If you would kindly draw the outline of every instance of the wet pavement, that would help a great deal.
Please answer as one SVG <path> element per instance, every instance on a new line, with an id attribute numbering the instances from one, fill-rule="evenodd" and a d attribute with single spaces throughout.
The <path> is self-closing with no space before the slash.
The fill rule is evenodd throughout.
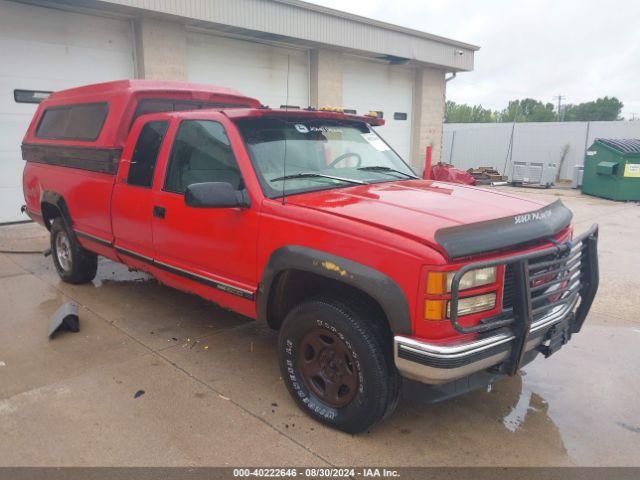
<path id="1" fill-rule="evenodd" d="M 216 307 L 198 298 L 164 287 L 146 275 L 102 259 L 95 282 L 76 287 L 60 282 L 50 260 L 39 255 L 0 255 L 0 466 L 33 465 L 125 466 L 264 465 L 388 465 L 392 466 L 471 465 L 530 466 L 582 465 L 638 466 L 640 437 L 640 319 L 640 279 L 636 273 L 640 260 L 640 206 L 582 196 L 571 190 L 516 189 L 516 193 L 550 202 L 561 196 L 575 214 L 577 230 L 600 223 L 601 288 L 583 331 L 550 359 L 539 358 L 516 377 L 500 380 L 489 390 L 476 391 L 432 406 L 426 402 L 428 386 L 406 381 L 397 413 L 364 435 L 353 436 L 333 431 L 312 421 L 295 407 L 280 377 L 275 356 L 276 335 L 267 328 Z M 34 224 L 0 228 L 0 249 L 45 249 L 48 243 L 44 230 Z M 46 337 L 48 317 L 68 299 L 80 304 L 81 332 L 76 334 L 64 333 L 51 342 Z"/>

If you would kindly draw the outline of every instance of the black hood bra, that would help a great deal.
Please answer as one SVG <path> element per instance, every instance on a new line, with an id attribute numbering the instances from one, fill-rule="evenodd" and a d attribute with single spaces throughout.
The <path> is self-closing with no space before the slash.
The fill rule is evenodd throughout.
<path id="1" fill-rule="evenodd" d="M 492 220 L 445 228 L 436 231 L 435 240 L 447 253 L 450 258 L 464 257 L 497 250 L 537 240 L 553 237 L 570 224 L 573 214 L 561 201 L 557 200 L 553 203 L 542 208 L 534 211 Z"/>

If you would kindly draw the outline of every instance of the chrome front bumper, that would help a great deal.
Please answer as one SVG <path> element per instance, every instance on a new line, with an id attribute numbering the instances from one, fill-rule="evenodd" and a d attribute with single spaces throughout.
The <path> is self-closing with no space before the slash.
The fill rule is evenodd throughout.
<path id="1" fill-rule="evenodd" d="M 504 328 L 485 337 L 468 342 L 445 345 L 425 342 L 402 336 L 394 336 L 394 358 L 396 366 L 403 376 L 428 384 L 439 384 L 446 383 L 495 366 L 507 360 L 511 353 L 513 343 L 516 338 L 509 328 Z M 576 297 L 572 303 L 557 306 L 546 315 L 532 323 L 524 350 L 528 353 L 544 341 L 545 333 L 554 325 L 573 315 L 578 301 Z"/>
<path id="2" fill-rule="evenodd" d="M 520 367 L 533 359 L 536 351 L 548 356 L 563 346 L 582 327 L 598 288 L 597 225 L 593 226 L 570 241 L 540 250 L 466 264 L 457 271 L 452 281 L 449 320 L 453 328 L 462 334 L 478 334 L 472 341 L 445 344 L 425 341 L 398 335 L 394 337 L 394 358 L 396 366 L 402 375 L 429 384 L 441 384 L 450 382 L 490 368 L 499 374 L 515 375 Z M 458 305 L 460 281 L 466 272 L 478 268 L 492 267 L 505 264 L 505 285 L 507 285 L 507 268 L 513 276 L 509 281 L 513 291 L 506 308 L 503 300 L 503 312 L 476 325 L 463 327 L 458 321 Z"/>

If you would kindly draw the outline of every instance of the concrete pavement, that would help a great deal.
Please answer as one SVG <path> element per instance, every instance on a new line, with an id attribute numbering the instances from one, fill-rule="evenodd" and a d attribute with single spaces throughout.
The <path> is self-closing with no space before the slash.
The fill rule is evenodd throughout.
<path id="1" fill-rule="evenodd" d="M 101 259 L 97 279 L 90 285 L 74 286 L 61 283 L 50 260 L 39 255 L 0 255 L 0 466 L 218 466 L 387 465 L 392 466 L 471 465 L 530 466 L 567 465 L 638 465 L 637 446 L 640 439 L 640 366 L 639 276 L 640 206 L 587 197 L 570 190 L 502 189 L 548 202 L 560 197 L 574 212 L 578 231 L 597 221 L 600 225 L 601 288 L 584 330 L 550 360 L 538 359 L 518 376 L 496 383 L 490 391 L 478 391 L 432 406 L 424 401 L 427 387 L 406 381 L 397 413 L 365 435 L 351 436 L 318 425 L 295 407 L 279 375 L 275 353 L 276 337 L 268 328 L 161 285 L 144 274 L 128 271 L 124 266 Z M 30 224 L 0 228 L 0 249 L 45 249 L 48 243 L 45 229 Z M 64 333 L 51 342 L 46 337 L 48 317 L 67 299 L 80 304 L 81 331 L 77 334 Z"/>

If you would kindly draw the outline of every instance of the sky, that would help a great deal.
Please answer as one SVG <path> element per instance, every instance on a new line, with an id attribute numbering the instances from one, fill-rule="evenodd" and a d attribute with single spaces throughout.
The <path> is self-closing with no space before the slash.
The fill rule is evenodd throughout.
<path id="1" fill-rule="evenodd" d="M 578 103 L 604 96 L 617 96 L 624 104 L 622 116 L 640 118 L 640 0 L 476 0 L 307 0 L 317 4 L 477 45 L 474 71 L 459 74 L 447 87 L 447 99 L 460 103 L 477 104 L 493 109 L 503 109 L 511 99 L 529 97 L 556 104 L 555 96 L 563 94 L 565 103 Z"/>

